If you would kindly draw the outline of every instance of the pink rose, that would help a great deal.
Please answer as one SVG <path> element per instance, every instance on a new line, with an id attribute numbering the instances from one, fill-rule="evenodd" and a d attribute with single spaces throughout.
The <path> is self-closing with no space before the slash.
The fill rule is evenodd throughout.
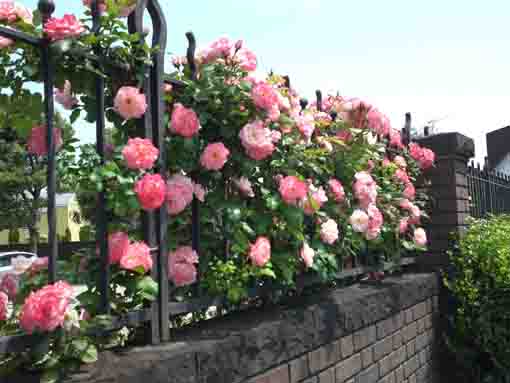
<path id="1" fill-rule="evenodd" d="M 73 108 L 78 102 L 77 98 L 73 96 L 71 86 L 70 80 L 66 80 L 62 89 L 55 89 L 54 92 L 55 100 L 60 104 L 61 104 L 64 109 L 69 110 Z"/>
<path id="2" fill-rule="evenodd" d="M 398 155 L 394 157 L 394 163 L 399 167 L 403 169 L 407 168 L 407 163 L 405 159 L 402 156 Z"/>
<path id="3" fill-rule="evenodd" d="M 377 186 L 371 175 L 367 172 L 363 171 L 355 174 L 355 181 L 353 187 L 353 191 L 355 196 L 358 200 L 360 204 L 363 208 L 367 208 L 370 204 L 374 204 L 378 195 Z"/>
<path id="4" fill-rule="evenodd" d="M 36 155 L 42 156 L 48 154 L 47 141 L 47 129 L 46 125 L 39 125 L 33 127 L 27 141 L 27 148 L 30 153 Z M 56 152 L 63 145 L 61 129 L 53 127 L 53 135 L 55 146 Z"/>
<path id="5" fill-rule="evenodd" d="M 226 58 L 231 56 L 233 45 L 232 41 L 227 37 L 222 37 L 217 40 L 211 43 L 204 53 L 204 62 L 209 63 L 219 58 Z"/>
<path id="6" fill-rule="evenodd" d="M 433 166 L 435 159 L 435 154 L 432 150 L 427 148 L 423 148 L 422 153 L 420 164 L 421 169 L 425 170 Z"/>
<path id="7" fill-rule="evenodd" d="M 199 120 L 196 114 L 192 109 L 184 107 L 181 103 L 176 103 L 174 106 L 169 127 L 170 131 L 174 133 L 184 137 L 189 138 L 195 135 L 201 129 Z"/>
<path id="8" fill-rule="evenodd" d="M 266 265 L 269 261 L 271 256 L 271 247 L 270 240 L 266 237 L 261 236 L 257 238 L 254 244 L 250 244 L 250 248 L 248 256 L 254 266 L 262 267 Z"/>
<path id="9" fill-rule="evenodd" d="M 110 264 L 115 264 L 120 262 L 120 261 L 126 253 L 128 249 L 130 243 L 128 235 L 124 232 L 117 231 L 108 235 L 108 242 L 109 260 Z"/>
<path id="10" fill-rule="evenodd" d="M 33 276 L 40 272 L 40 271 L 48 269 L 49 259 L 47 256 L 45 257 L 39 257 L 35 258 L 30 267 L 28 271 L 29 276 Z"/>
<path id="11" fill-rule="evenodd" d="M 13 1 L 3 0 L 5 1 L 0 1 L 0 21 L 4 21 L 8 23 L 12 23 L 16 21 L 17 17 L 17 15 L 15 11 L 15 5 Z"/>
<path id="12" fill-rule="evenodd" d="M 6 293 L 2 292 L 0 292 L 0 321 L 4 321 L 7 319 L 8 309 L 8 304 L 9 298 Z"/>
<path id="13" fill-rule="evenodd" d="M 244 126 L 240 131 L 239 136 L 242 144 L 246 151 L 246 154 L 251 158 L 255 160 L 262 160 L 270 156 L 275 149 L 273 142 L 273 138 L 272 131 L 264 126 L 263 122 L 259 120 L 256 120 Z"/>
<path id="14" fill-rule="evenodd" d="M 202 185 L 197 183 L 193 183 L 193 193 L 196 198 L 201 202 L 204 202 L 205 200 L 206 191 Z"/>
<path id="15" fill-rule="evenodd" d="M 279 191 L 284 201 L 289 204 L 296 204 L 300 200 L 306 197 L 308 191 L 308 187 L 306 183 L 300 180 L 294 176 L 286 176 L 280 181 L 279 186 Z"/>
<path id="16" fill-rule="evenodd" d="M 410 182 L 408 182 L 405 186 L 405 188 L 403 192 L 403 196 L 408 199 L 412 201 L 415 197 L 416 191 L 414 185 Z"/>
<path id="17" fill-rule="evenodd" d="M 150 253 L 150 248 L 146 243 L 139 241 L 141 242 L 136 242 L 130 243 L 125 254 L 124 254 L 120 260 L 120 267 L 127 270 L 134 270 L 141 267 L 146 272 L 151 270 L 153 265 L 152 257 Z"/>
<path id="18" fill-rule="evenodd" d="M 321 239 L 323 242 L 331 245 L 332 244 L 337 240 L 339 235 L 338 226 L 336 222 L 332 219 L 328 219 L 326 222 L 322 223 L 320 231 L 320 235 Z"/>
<path id="19" fill-rule="evenodd" d="M 349 143 L 353 138 L 352 134 L 349 130 L 345 129 L 337 132 L 337 135 L 336 135 L 338 139 L 344 141 L 345 143 Z"/>
<path id="20" fill-rule="evenodd" d="M 315 120 L 313 115 L 308 113 L 304 113 L 304 114 L 297 116 L 296 119 L 297 127 L 300 132 L 305 138 L 309 139 L 313 134 L 315 130 Z"/>
<path id="21" fill-rule="evenodd" d="M 170 280 L 172 280 L 177 287 L 191 284 L 195 282 L 197 277 L 197 269 L 195 265 L 199 262 L 198 254 L 189 246 L 178 247 L 175 252 L 170 252 L 168 256 L 168 276 Z"/>
<path id="22" fill-rule="evenodd" d="M 322 187 L 316 188 L 310 185 L 309 190 L 310 188 L 311 194 L 303 199 L 303 209 L 305 214 L 309 215 L 313 214 L 320 209 L 323 204 L 328 201 L 328 199 L 324 190 Z"/>
<path id="23" fill-rule="evenodd" d="M 383 216 L 379 209 L 378 209 L 374 203 L 368 206 L 367 212 L 369 219 L 368 227 L 365 236 L 367 240 L 371 240 L 376 239 L 380 235 L 381 229 L 383 222 Z"/>
<path id="24" fill-rule="evenodd" d="M 166 186 L 164 181 L 160 174 L 149 174 L 147 173 L 135 183 L 134 191 L 137 195 L 138 199 L 143 210 L 150 211 L 160 208 L 164 203 L 166 196 Z"/>
<path id="25" fill-rule="evenodd" d="M 234 181 L 235 185 L 244 196 L 252 198 L 255 196 L 252 186 L 252 185 L 248 178 L 244 177 L 242 177 Z"/>
<path id="26" fill-rule="evenodd" d="M 410 182 L 409 177 L 406 171 L 400 168 L 396 170 L 394 174 L 394 179 L 401 182 L 402 183 L 406 184 Z"/>
<path id="27" fill-rule="evenodd" d="M 406 217 L 405 217 L 401 219 L 399 223 L 399 233 L 401 234 L 405 234 L 403 233 L 407 232 L 409 223 L 408 220 L 410 220 Z"/>
<path id="28" fill-rule="evenodd" d="M 19 278 L 15 275 L 11 273 L 5 273 L 0 283 L 0 291 L 4 292 L 11 300 L 14 300 L 17 294 L 19 286 Z"/>
<path id="29" fill-rule="evenodd" d="M 114 108 L 117 113 L 122 117 L 127 120 L 133 119 L 137 119 L 143 116 L 147 108 L 147 104 L 146 97 L 138 88 L 130 86 L 122 86 L 118 91 L 114 99 Z"/>
<path id="30" fill-rule="evenodd" d="M 241 69 L 247 72 L 252 72 L 256 70 L 257 66 L 257 59 L 255 54 L 251 51 L 247 49 L 241 49 L 237 52 L 236 57 L 238 62 Z"/>
<path id="31" fill-rule="evenodd" d="M 168 211 L 170 215 L 176 215 L 183 211 L 192 201 L 195 189 L 193 183 L 191 179 L 182 175 L 174 174 L 167 182 L 167 191 Z"/>
<path id="32" fill-rule="evenodd" d="M 0 36 L 0 49 L 3 49 L 8 47 L 14 44 L 14 41 L 11 39 Z"/>
<path id="33" fill-rule="evenodd" d="M 271 139 L 273 143 L 277 143 L 281 140 L 282 134 L 281 136 L 281 132 L 274 130 L 272 131 L 271 132 Z"/>
<path id="34" fill-rule="evenodd" d="M 85 30 L 84 26 L 81 23 L 74 15 L 66 14 L 61 18 L 56 18 L 52 17 L 45 23 L 43 31 L 48 38 L 54 41 L 68 38 L 77 37 L 81 35 Z"/>
<path id="35" fill-rule="evenodd" d="M 387 167 L 391 165 L 392 164 L 390 160 L 388 159 L 390 158 L 384 157 L 383 162 L 382 160 L 382 165 L 383 167 Z"/>
<path id="36" fill-rule="evenodd" d="M 423 228 L 416 228 L 414 231 L 413 239 L 415 244 L 419 246 L 425 246 L 427 243 L 427 238 L 426 233 Z"/>
<path id="37" fill-rule="evenodd" d="M 251 95 L 255 105 L 259 108 L 268 111 L 268 112 L 275 107 L 278 107 L 279 101 L 277 90 L 274 89 L 272 85 L 262 81 L 263 82 L 259 82 L 252 88 Z"/>
<path id="38" fill-rule="evenodd" d="M 345 199 L 345 192 L 342 183 L 336 179 L 333 178 L 328 181 L 329 191 L 333 194 L 335 202 L 343 202 Z"/>
<path id="39" fill-rule="evenodd" d="M 152 143 L 149 139 L 140 138 L 129 138 L 127 145 L 123 148 L 122 153 L 123 156 L 128 168 L 133 169 L 148 169 L 152 168 L 159 155 L 159 151 Z"/>
<path id="40" fill-rule="evenodd" d="M 309 268 L 313 266 L 313 262 L 315 254 L 315 251 L 305 242 L 302 247 L 300 251 L 300 256 L 304 263 L 307 268 Z"/>
<path id="41" fill-rule="evenodd" d="M 360 209 L 355 209 L 349 218 L 349 222 L 355 232 L 358 232 L 363 233 L 367 231 L 369 225 L 369 221 L 370 219 L 368 215 L 365 211 Z"/>
<path id="42" fill-rule="evenodd" d="M 200 160 L 201 165 L 208 170 L 221 170 L 227 161 L 230 154 L 230 151 L 226 148 L 224 144 L 220 142 L 216 142 L 207 145 L 202 154 Z"/>
<path id="43" fill-rule="evenodd" d="M 59 281 L 51 285 L 47 285 L 39 290 L 31 293 L 26 299 L 21 309 L 20 316 L 20 325 L 27 333 L 31 334 L 36 330 L 49 332 L 53 331 L 64 324 L 65 316 L 69 308 L 70 303 L 74 293 L 71 285 L 64 281 Z"/>
<path id="44" fill-rule="evenodd" d="M 380 136 L 385 136 L 389 134 L 390 128 L 389 119 L 380 112 L 376 108 L 372 108 L 367 114 L 368 125 L 371 130 L 375 133 Z"/>
<path id="45" fill-rule="evenodd" d="M 389 145 L 398 148 L 403 148 L 404 146 L 402 143 L 401 139 L 401 135 L 399 131 L 394 129 L 391 129 L 389 134 L 390 140 Z"/>
<path id="46" fill-rule="evenodd" d="M 402 199 L 399 201 L 399 205 L 402 209 L 406 210 L 410 210 L 413 205 L 408 199 Z"/>

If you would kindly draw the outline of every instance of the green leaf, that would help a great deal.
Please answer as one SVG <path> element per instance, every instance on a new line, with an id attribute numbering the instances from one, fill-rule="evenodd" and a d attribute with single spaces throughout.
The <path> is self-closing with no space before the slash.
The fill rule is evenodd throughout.
<path id="1" fill-rule="evenodd" d="M 143 298 L 151 301 L 156 299 L 157 298 L 158 290 L 158 285 L 150 276 L 146 276 L 138 281 L 136 284 L 136 288 L 138 292 Z"/>
<path id="2" fill-rule="evenodd" d="M 85 351 L 82 353 L 80 358 L 82 362 L 86 364 L 95 363 L 98 359 L 98 352 L 96 346 L 93 344 L 89 344 Z"/>
<path id="3" fill-rule="evenodd" d="M 44 371 L 42 375 L 41 374 L 40 382 L 43 383 L 54 383 L 58 382 L 59 378 L 59 374 L 58 370 L 54 369 L 51 369 Z"/>

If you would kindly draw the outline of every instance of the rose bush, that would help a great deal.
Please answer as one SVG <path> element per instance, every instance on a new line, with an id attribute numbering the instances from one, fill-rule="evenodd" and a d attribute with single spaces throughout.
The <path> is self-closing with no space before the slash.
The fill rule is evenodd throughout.
<path id="1" fill-rule="evenodd" d="M 97 119 L 94 90 L 90 86 L 98 72 L 105 75 L 106 116 L 110 126 L 104 164 L 86 147 L 75 173 L 80 204 L 93 224 L 98 192 L 104 192 L 108 222 L 108 254 L 111 271 L 109 290 L 111 314 L 118 315 L 145 307 L 157 296 L 157 285 L 148 274 L 154 266 L 150 246 L 140 238 L 144 227 L 143 212 L 163 208 L 169 215 L 168 278 L 175 298 L 192 297 L 197 280 L 209 294 L 224 294 L 235 303 L 246 297 L 249 289 L 270 284 L 274 288 L 293 289 L 297 279 L 306 272 L 316 273 L 324 280 L 332 279 L 347 259 L 357 258 L 361 263 L 380 266 L 386 261 L 399 259 L 402 249 L 412 251 L 425 248 L 426 233 L 419 225 L 426 216 L 423 210 L 426 198 L 414 186 L 422 171 L 433 165 L 434 153 L 416 144 L 404 146 L 399 131 L 392 128 L 387 117 L 370 104 L 358 99 L 327 95 L 321 105 L 301 103 L 300 95 L 275 73 L 263 78 L 256 74 L 257 58 L 242 42 L 221 38 L 196 54 L 197 73 L 192 73 L 185 57 L 173 58 L 175 71 L 166 75 L 166 80 L 178 80 L 183 87 L 164 86 L 166 136 L 164 142 L 167 155 L 163 163 L 159 149 L 141 133 L 138 123 L 147 111 L 149 96 L 142 92 L 143 74 L 153 52 L 140 38 L 146 36 L 127 34 L 125 22 L 117 18 L 132 10 L 133 2 L 120 0 L 100 4 L 102 35 L 92 35 L 89 19 L 80 20 L 71 15 L 49 20 L 43 27 L 0 1 L 0 22 L 38 34 L 44 33 L 61 49 L 57 69 L 56 101 L 71 112 L 72 123 L 81 116 L 91 123 Z M 54 359 L 40 363 L 53 368 L 74 359 L 90 361 L 99 340 L 92 338 L 85 330 L 101 322 L 100 295 L 97 285 L 103 269 L 96 249 L 62 257 L 59 277 L 66 281 L 46 285 L 46 262 L 20 258 L 13 263 L 15 274 L 0 282 L 0 318 L 3 333 L 11 333 L 21 326 L 26 332 L 50 332 L 55 339 L 70 335 L 82 347 L 72 352 L 55 340 L 51 345 Z M 27 81 L 40 81 L 40 73 L 27 73 L 26 67 L 8 67 L 9 50 L 18 48 L 28 67 L 37 68 L 38 58 L 31 49 L 14 42 L 0 51 L 6 71 Z M 46 128 L 37 121 L 24 139 L 29 151 L 38 156 L 46 156 Z M 79 51 L 91 54 L 99 49 L 122 70 L 106 73 Z M 200 241 L 198 248 L 192 248 L 194 212 L 199 212 Z M 72 285 L 85 285 L 82 292 L 71 295 Z M 59 130 L 55 130 L 55 143 L 60 148 Z M 153 168 L 157 165 L 164 170 L 159 175 Z"/>

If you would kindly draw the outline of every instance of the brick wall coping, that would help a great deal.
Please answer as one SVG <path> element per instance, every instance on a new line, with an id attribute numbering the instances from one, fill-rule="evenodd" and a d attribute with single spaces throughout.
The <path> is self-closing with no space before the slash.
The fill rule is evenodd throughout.
<path id="1" fill-rule="evenodd" d="M 297 305 L 261 310 L 247 311 L 201 323 L 174 334 L 173 343 L 129 349 L 118 353 L 108 352 L 101 354 L 98 362 L 71 378 L 68 382 L 79 383 L 91 382 L 96 383 L 161 383 L 165 382 L 180 383 L 237 383 L 291 360 L 298 358 L 309 351 L 383 320 L 438 294 L 439 282 L 436 274 L 409 274 L 404 276 L 387 278 L 381 286 L 359 285 L 331 290 L 304 298 Z"/>

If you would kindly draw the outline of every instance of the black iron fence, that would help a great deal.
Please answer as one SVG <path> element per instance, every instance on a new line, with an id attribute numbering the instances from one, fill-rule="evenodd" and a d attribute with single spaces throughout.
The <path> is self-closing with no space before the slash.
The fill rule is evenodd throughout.
<path id="1" fill-rule="evenodd" d="M 168 213 L 164 204 L 160 209 L 150 212 L 144 212 L 142 216 L 143 240 L 150 246 L 154 261 L 152 276 L 158 283 L 158 296 L 150 307 L 130 312 L 112 320 L 111 325 L 100 331 L 112 331 L 127 326 L 135 326 L 150 323 L 152 344 L 170 340 L 171 318 L 183 314 L 206 309 L 211 306 L 220 306 L 228 301 L 223 297 L 201 296 L 198 288 L 196 298 L 183 301 L 172 300 L 172 287 L 168 280 L 167 257 Z M 166 180 L 165 127 L 163 123 L 164 105 L 163 90 L 164 64 L 163 60 L 166 44 L 166 22 L 158 0 L 139 0 L 135 9 L 128 19 L 129 32 L 143 34 L 144 13 L 148 13 L 152 24 L 152 47 L 157 49 L 152 56 L 152 65 L 146 67 L 143 88 L 143 92 L 147 98 L 148 110 L 138 122 L 138 131 L 145 137 L 150 139 L 159 150 L 160 154 L 157 165 L 157 172 Z M 47 128 L 48 166 L 47 178 L 48 192 L 48 232 L 49 283 L 57 281 L 57 264 L 59 249 L 57 240 L 55 198 L 56 186 L 56 178 L 54 130 L 54 106 L 53 95 L 55 71 L 50 40 L 45 37 L 37 37 L 5 27 L 0 27 L 0 36 L 26 43 L 36 47 L 40 50 L 44 89 L 45 117 Z M 98 255 L 101 260 L 101 279 L 98 286 L 101 296 L 101 313 L 110 314 L 110 299 L 108 295 L 110 280 L 107 232 L 108 218 L 104 191 L 98 194 L 97 213 L 97 237 Z M 103 164 L 105 160 L 105 78 L 98 74 L 95 79 L 96 111 L 96 150 Z M 0 353 L 23 351 L 28 346 L 37 340 L 37 336 L 15 335 L 0 338 Z M 365 266 L 357 259 L 353 259 L 346 269 L 337 273 L 336 279 L 355 278 L 377 269 Z M 199 225 L 199 204 L 195 198 L 192 207 L 192 248 L 199 253 L 200 230 Z M 192 33 L 186 34 L 189 44 L 187 54 L 188 63 L 194 80 L 196 70 L 194 61 L 195 53 L 195 41 Z M 53 0 L 39 0 L 38 7 L 44 23 L 50 18 L 55 8 Z M 108 62 L 108 57 L 98 50 L 92 56 L 87 54 L 87 59 L 93 61 L 101 73 Z M 92 1 L 93 33 L 99 33 L 100 21 L 98 1 Z M 271 295 L 272 286 L 268 285 L 249 291 L 249 298 Z M 318 277 L 311 276 L 297 282 L 302 287 L 319 282 Z M 395 265 L 391 263 L 386 263 L 381 267 L 385 270 L 393 269 Z M 405 258 L 401 265 L 414 264 L 413 258 Z M 321 93 L 317 92 L 317 104 L 320 111 Z M 409 125 L 403 140 L 409 142 Z M 172 82 L 176 88 L 183 87 L 182 83 Z"/>
<path id="2" fill-rule="evenodd" d="M 475 166 L 474 161 L 467 167 L 467 178 L 469 194 L 469 207 L 470 215 L 475 218 L 482 218 L 490 214 L 510 213 L 510 176 L 491 170 L 487 166 L 481 167 L 479 163 Z"/>

